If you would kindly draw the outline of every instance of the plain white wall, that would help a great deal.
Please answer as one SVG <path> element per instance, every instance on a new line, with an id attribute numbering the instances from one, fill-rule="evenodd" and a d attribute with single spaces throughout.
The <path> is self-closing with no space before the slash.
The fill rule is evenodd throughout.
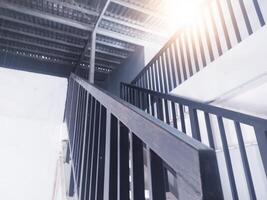
<path id="1" fill-rule="evenodd" d="M 10 200 L 48 200 L 52 198 L 52 193 L 59 147 L 60 127 L 62 123 L 65 103 L 67 84 L 67 79 L 44 75 L 0 68 L 0 155 L 1 159 L 0 172 L 0 187 L 1 199 Z"/>

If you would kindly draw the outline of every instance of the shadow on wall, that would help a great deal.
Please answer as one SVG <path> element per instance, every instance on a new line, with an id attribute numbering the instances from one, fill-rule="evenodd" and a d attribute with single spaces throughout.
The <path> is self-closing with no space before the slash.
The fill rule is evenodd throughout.
<path id="1" fill-rule="evenodd" d="M 127 60 L 118 66 L 116 70 L 115 70 L 109 74 L 107 79 L 103 85 L 102 86 L 103 88 L 112 93 L 118 96 L 119 96 L 120 90 L 120 82 L 124 82 L 128 83 L 132 81 L 140 71 L 144 68 L 145 64 L 144 53 L 144 47 L 140 47 L 136 49 L 136 50 Z"/>

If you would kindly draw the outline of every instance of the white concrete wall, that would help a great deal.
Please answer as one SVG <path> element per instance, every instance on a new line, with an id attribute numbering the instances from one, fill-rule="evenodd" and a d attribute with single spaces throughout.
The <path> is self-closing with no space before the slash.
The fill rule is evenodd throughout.
<path id="1" fill-rule="evenodd" d="M 267 63 L 266 56 L 267 42 L 266 38 L 267 34 L 267 27 L 265 26 L 249 37 L 228 51 L 222 56 L 210 64 L 205 68 L 184 82 L 172 91 L 172 93 L 199 101 L 214 104 L 219 106 L 265 118 L 267 117 L 267 105 L 265 100 L 267 91 Z M 262 200 L 266 199 L 267 195 L 267 183 L 260 156 L 255 134 L 252 127 L 242 125 L 242 129 L 251 171 L 254 183 L 256 189 L 257 199 Z M 231 158 L 233 164 L 234 172 L 240 199 L 244 200 L 249 198 L 245 182 L 245 177 L 243 169 L 233 122 L 228 120 L 224 120 L 228 143 L 229 143 Z M 216 119 L 211 119 L 217 154 L 223 187 L 225 199 L 231 199 L 230 191 L 224 159 L 220 137 L 218 130 Z M 199 113 L 200 126 L 201 132 L 201 138 L 206 138 L 204 141 L 207 141 L 204 118 L 203 114 Z M 190 130 L 189 116 L 186 116 L 187 126 L 187 130 Z"/>
<path id="2" fill-rule="evenodd" d="M 0 68 L 0 155 L 1 159 L 0 172 L 0 187 L 1 199 L 10 200 L 47 200 L 52 199 L 52 193 L 58 153 L 60 132 L 60 128 L 63 118 L 67 84 L 67 79 L 56 77 Z"/>

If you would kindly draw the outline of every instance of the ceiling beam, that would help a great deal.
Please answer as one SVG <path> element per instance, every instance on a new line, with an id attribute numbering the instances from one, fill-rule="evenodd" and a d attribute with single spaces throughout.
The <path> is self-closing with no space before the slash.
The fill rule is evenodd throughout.
<path id="1" fill-rule="evenodd" d="M 122 55 L 121 55 L 118 53 L 114 53 L 110 52 L 100 49 L 97 47 L 96 48 L 96 53 L 99 53 L 107 55 L 114 57 L 116 57 L 122 59 L 126 59 L 127 57 L 128 56 Z M 89 50 L 90 52 L 90 47 Z"/>
<path id="2" fill-rule="evenodd" d="M 1 52 L 1 48 L 8 49 L 9 49 L 8 52 L 7 51 L 3 51 L 3 52 L 15 55 L 20 56 L 28 57 L 30 58 L 39 60 L 48 62 L 62 64 L 66 64 L 73 65 L 73 64 L 67 61 L 59 60 L 43 59 L 39 57 L 32 56 L 25 54 L 20 54 L 16 52 L 19 51 L 24 51 L 24 50 L 13 48 L 15 47 L 12 47 L 5 45 L 0 44 L 0 50 Z M 26 53 L 32 54 L 36 54 L 36 52 L 32 53 L 33 52 L 28 52 Z M 13 50 L 10 50 L 11 49 Z"/>
<path id="3" fill-rule="evenodd" d="M 45 0 L 43 1 L 49 2 L 65 7 L 82 13 L 93 16 L 98 16 L 99 14 L 100 13 L 94 10 L 91 10 L 89 6 L 85 6 L 82 4 L 76 3 L 75 1 L 69 2 L 67 2 L 63 1 L 65 2 L 58 0 Z"/>
<path id="4" fill-rule="evenodd" d="M 24 41 L 20 39 L 16 39 L 11 37 L 2 36 L 1 35 L 0 40 L 2 39 L 15 42 L 26 45 L 29 45 L 37 47 L 44 48 L 48 50 L 52 50 L 57 51 L 62 53 L 71 54 L 69 55 L 79 56 L 80 54 L 76 51 L 67 50 L 55 47 L 52 47 L 48 45 L 39 44 L 34 42 L 26 41 Z"/>
<path id="5" fill-rule="evenodd" d="M 122 63 L 121 62 L 116 60 L 108 59 L 102 57 L 96 56 L 95 55 L 95 60 L 98 61 L 103 61 L 107 63 L 118 65 Z M 89 60 L 90 59 L 90 55 L 85 55 L 85 59 L 81 62 L 84 62 L 90 64 Z M 88 59 L 86 59 L 87 57 Z"/>
<path id="6" fill-rule="evenodd" d="M 126 34 L 119 33 L 104 29 L 105 28 L 98 28 L 97 30 L 97 34 L 104 35 L 102 36 L 112 37 L 112 38 L 126 42 L 135 44 L 140 46 L 144 46 L 152 44 L 152 42 L 149 42 L 145 40 L 140 39 L 125 35 Z"/>
<path id="7" fill-rule="evenodd" d="M 111 22 L 122 25 L 128 27 L 132 28 L 133 29 L 155 35 L 156 36 L 166 38 L 168 35 L 165 33 L 164 33 L 154 30 L 147 28 L 146 28 L 143 26 L 139 25 L 124 21 L 120 19 L 116 19 L 115 16 L 111 17 L 112 16 L 104 16 L 103 19 L 104 19 Z"/>
<path id="8" fill-rule="evenodd" d="M 84 36 L 75 34 L 60 30 L 54 29 L 56 28 L 52 28 L 45 26 L 39 25 L 32 22 L 28 22 L 20 19 L 14 18 L 7 16 L 2 15 L 2 13 L 0 13 L 0 19 L 2 19 L 6 21 L 10 21 L 11 22 L 28 26 L 35 28 L 37 28 L 46 31 L 60 34 L 80 39 L 87 39 L 87 36 Z"/>
<path id="9" fill-rule="evenodd" d="M 59 55 L 55 56 L 55 54 L 50 53 L 37 50 L 33 50 L 23 47 L 21 47 L 13 45 L 12 46 L 8 44 L 6 44 L 0 43 L 0 46 L 7 48 L 10 48 L 15 50 L 20 51 L 26 52 L 34 54 L 39 54 L 41 56 L 46 56 L 51 57 L 56 59 L 60 59 L 72 62 L 75 62 L 76 60 L 76 59 L 68 57 L 69 56 L 65 56 Z"/>
<path id="10" fill-rule="evenodd" d="M 98 39 L 96 40 L 97 44 L 103 45 L 109 47 L 115 48 L 119 50 L 122 50 L 130 52 L 134 52 L 136 50 L 133 48 L 125 47 L 120 45 L 114 44 L 104 41 L 98 40 Z"/>
<path id="11" fill-rule="evenodd" d="M 28 15 L 35 17 L 40 18 L 58 23 L 69 26 L 75 28 L 88 31 L 92 31 L 92 29 L 93 27 L 87 24 L 82 23 L 71 19 L 66 19 L 66 18 L 55 15 L 49 14 L 51 13 L 47 13 L 40 11 L 36 11 L 23 6 L 12 4 L 1 1 L 0 2 L 0 7 L 4 8 L 5 9 Z"/>
<path id="12" fill-rule="evenodd" d="M 45 48 L 49 50 L 52 50 L 76 56 L 79 56 L 80 54 L 79 52 L 75 51 L 67 50 L 55 47 L 52 47 L 48 45 L 39 44 L 35 42 L 28 41 L 24 41 L 21 39 L 16 39 L 12 37 L 6 36 L 2 36 L 1 35 L 0 40 L 3 39 L 11 41 L 16 42 L 27 45 L 43 48 Z M 122 59 L 124 59 L 128 57 L 122 55 L 109 52 L 99 49 L 96 46 L 96 52 L 99 53 L 115 57 Z M 90 49 L 89 50 L 90 52 Z"/>
<path id="13" fill-rule="evenodd" d="M 22 35 L 35 38 L 43 40 L 57 43 L 63 45 L 75 48 L 80 48 L 80 49 L 84 46 L 76 44 L 60 40 L 51 38 L 52 37 L 41 36 L 36 34 L 30 33 L 24 31 L 11 29 L 12 28 L 7 28 L 3 26 L 2 26 L 0 30 L 8 31 L 9 32 Z"/>
<path id="14" fill-rule="evenodd" d="M 150 9 L 136 5 L 129 2 L 128 2 L 121 0 L 110 0 L 114 3 L 130 9 L 146 14 L 146 15 L 154 17 L 162 20 L 167 21 L 167 18 L 163 15 L 157 13 L 159 12 L 155 11 L 154 11 Z"/>
<path id="15" fill-rule="evenodd" d="M 45 31 L 53 33 L 55 32 L 56 33 L 79 39 L 83 39 L 84 40 L 88 38 L 87 36 L 83 36 L 71 33 L 65 31 L 57 30 L 56 29 L 47 27 L 32 23 L 33 22 L 28 22 L 18 19 L 13 18 L 8 16 L 3 16 L 0 12 L 0 19 L 2 19 L 6 21 L 14 22 L 15 23 L 24 25 L 39 29 Z M 108 42 L 103 40 L 100 40 L 98 37 L 96 40 L 97 44 L 99 44 L 114 48 L 130 52 L 134 52 L 136 50 L 133 48 L 127 47 L 115 44 L 115 43 Z M 111 39 L 112 41 L 112 38 Z"/>

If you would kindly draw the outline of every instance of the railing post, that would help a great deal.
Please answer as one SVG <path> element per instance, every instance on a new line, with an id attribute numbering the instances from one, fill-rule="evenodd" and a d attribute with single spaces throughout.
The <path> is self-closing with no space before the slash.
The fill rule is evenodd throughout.
<path id="1" fill-rule="evenodd" d="M 267 176 L 267 132 L 266 127 L 255 126 L 254 128 L 257 141 L 261 157 L 263 164 L 263 165 L 265 172 L 266 178 Z"/>
<path id="2" fill-rule="evenodd" d="M 196 109 L 189 108 L 190 124 L 191 124 L 192 136 L 193 138 L 198 140 L 199 142 L 201 139 L 199 125 L 197 113 Z"/>
<path id="3" fill-rule="evenodd" d="M 132 196 L 131 199 L 134 200 L 134 199 L 139 200 L 145 200 L 145 195 L 144 191 L 145 187 L 144 178 L 144 165 L 143 148 L 143 144 L 141 140 L 131 132 L 130 135 L 130 144 L 131 164 L 131 192 Z"/>
<path id="4" fill-rule="evenodd" d="M 109 110 L 107 110 L 106 115 L 106 132 L 105 137 L 106 135 L 105 142 L 105 157 L 104 174 L 104 188 L 103 192 L 104 198 L 102 199 L 106 200 L 109 200 L 110 188 L 110 166 L 111 142 L 111 114 Z"/>
<path id="5" fill-rule="evenodd" d="M 129 191 L 130 187 L 129 182 L 129 131 L 127 127 L 123 124 L 120 122 L 119 124 L 120 128 L 118 129 L 120 129 L 118 137 L 118 143 L 119 146 L 118 151 L 118 177 L 119 178 L 118 185 L 118 200 L 129 200 Z"/>
<path id="6" fill-rule="evenodd" d="M 151 173 L 150 171 L 152 190 L 152 194 L 153 200 L 165 200 L 166 198 L 165 190 L 164 177 L 164 170 L 162 160 L 160 157 L 151 150 L 149 150 L 150 152 L 150 161 Z"/>

